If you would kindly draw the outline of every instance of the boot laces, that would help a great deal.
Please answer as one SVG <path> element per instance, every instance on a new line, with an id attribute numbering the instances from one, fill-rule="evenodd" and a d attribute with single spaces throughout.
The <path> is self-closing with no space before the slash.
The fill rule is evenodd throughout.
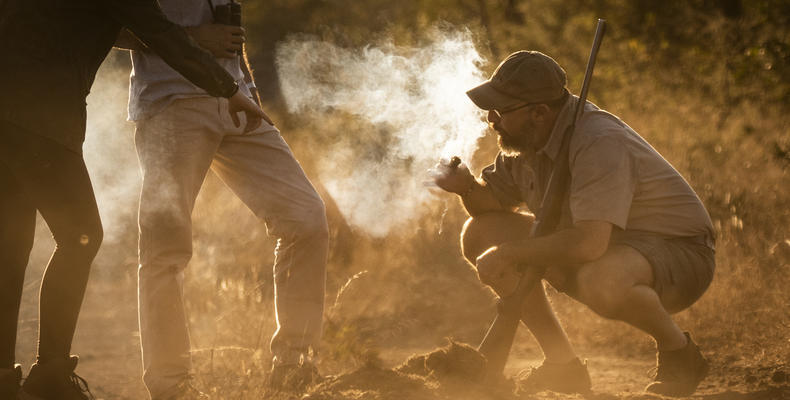
<path id="1" fill-rule="evenodd" d="M 660 366 L 656 365 L 652 367 L 647 371 L 647 376 L 651 379 L 657 380 L 658 376 L 659 367 Z"/>
<path id="2" fill-rule="evenodd" d="M 90 390 L 89 386 L 86 380 L 80 376 L 73 372 L 69 377 L 70 382 L 75 389 L 79 390 L 83 394 L 87 394 L 91 400 L 95 400 L 94 396 Z"/>

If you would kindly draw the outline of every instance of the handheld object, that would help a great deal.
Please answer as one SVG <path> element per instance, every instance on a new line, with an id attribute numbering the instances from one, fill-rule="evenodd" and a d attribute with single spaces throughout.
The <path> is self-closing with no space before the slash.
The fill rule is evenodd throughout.
<path id="1" fill-rule="evenodd" d="M 214 6 L 211 0 L 208 1 L 214 19 L 214 23 L 218 24 L 242 27 L 241 9 L 241 4 L 233 0 L 228 3 Z M 243 55 L 243 51 L 241 50 L 237 51 L 237 55 Z"/>
<path id="2" fill-rule="evenodd" d="M 230 3 L 214 6 L 212 8 L 215 23 L 220 24 L 236 26 L 242 26 L 241 15 L 241 4 L 233 0 L 229 2 Z"/>

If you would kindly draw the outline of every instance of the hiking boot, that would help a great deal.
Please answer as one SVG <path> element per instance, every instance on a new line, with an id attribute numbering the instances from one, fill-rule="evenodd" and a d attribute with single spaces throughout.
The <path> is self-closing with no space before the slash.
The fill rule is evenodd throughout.
<path id="1" fill-rule="evenodd" d="M 680 349 L 672 351 L 659 351 L 657 358 L 657 368 L 654 381 L 646 387 L 645 391 L 671 397 L 681 397 L 688 396 L 694 393 L 697 387 L 707 374 L 708 370 L 708 363 L 699 350 L 698 346 L 692 340 L 688 332 L 684 332 L 687 339 L 687 345 Z"/>
<path id="2" fill-rule="evenodd" d="M 74 372 L 78 362 L 78 356 L 71 356 L 67 358 L 52 360 L 42 363 L 37 363 L 33 365 L 18 395 L 18 400 L 89 400 L 94 398 L 89 389 L 87 382 Z"/>
<path id="3" fill-rule="evenodd" d="M 19 364 L 15 364 L 14 368 L 6 369 L 0 369 L 0 399 L 16 399 L 17 393 L 19 389 L 22 376 L 21 366 Z"/>
<path id="4" fill-rule="evenodd" d="M 530 394 L 546 390 L 563 393 L 578 393 L 582 394 L 590 392 L 591 386 L 591 382 L 587 367 L 586 360 L 583 364 L 578 358 L 576 358 L 566 363 L 551 363 L 544 361 L 539 367 L 531 369 L 525 378 L 520 378 L 525 372 L 519 373 L 518 385 L 521 390 Z"/>
<path id="5" fill-rule="evenodd" d="M 274 365 L 271 371 L 268 381 L 268 386 L 273 389 L 278 390 L 296 392 L 303 392 L 309 386 L 318 383 L 322 380 L 317 368 L 311 361 L 303 361 L 298 364 L 286 364 Z"/>
<path id="6" fill-rule="evenodd" d="M 160 400 L 210 400 L 210 396 L 207 394 L 202 392 L 193 386 L 191 379 L 186 379 L 178 384 L 174 394 L 165 398 Z"/>

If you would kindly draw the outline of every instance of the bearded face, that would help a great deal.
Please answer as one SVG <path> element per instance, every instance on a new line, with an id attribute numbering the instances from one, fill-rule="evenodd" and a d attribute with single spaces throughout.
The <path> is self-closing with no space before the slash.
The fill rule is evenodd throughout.
<path id="1" fill-rule="evenodd" d="M 498 124 L 493 124 L 493 129 L 497 132 L 498 138 L 498 146 L 503 153 L 509 156 L 515 156 L 525 152 L 531 151 L 534 152 L 531 139 L 532 136 L 523 132 L 521 135 L 515 136 L 507 132 L 503 127 Z"/>
<path id="2" fill-rule="evenodd" d="M 498 146 L 503 153 L 509 156 L 515 156 L 521 153 L 526 150 L 525 145 L 523 138 L 514 138 L 498 132 Z"/>

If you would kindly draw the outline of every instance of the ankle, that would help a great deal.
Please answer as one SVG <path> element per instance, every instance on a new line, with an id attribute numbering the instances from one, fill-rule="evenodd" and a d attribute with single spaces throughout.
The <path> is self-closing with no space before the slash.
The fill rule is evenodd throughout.
<path id="1" fill-rule="evenodd" d="M 36 364 L 42 365 L 43 364 L 48 364 L 54 361 L 58 361 L 67 360 L 70 358 L 70 354 L 60 355 L 50 355 L 52 354 L 45 355 L 39 354 L 36 358 Z"/>
<path id="2" fill-rule="evenodd" d="M 680 336 L 676 336 L 668 340 L 656 341 L 657 350 L 660 352 L 669 352 L 674 351 L 681 350 L 687 347 L 689 343 L 689 339 L 686 334 L 681 334 Z"/>

